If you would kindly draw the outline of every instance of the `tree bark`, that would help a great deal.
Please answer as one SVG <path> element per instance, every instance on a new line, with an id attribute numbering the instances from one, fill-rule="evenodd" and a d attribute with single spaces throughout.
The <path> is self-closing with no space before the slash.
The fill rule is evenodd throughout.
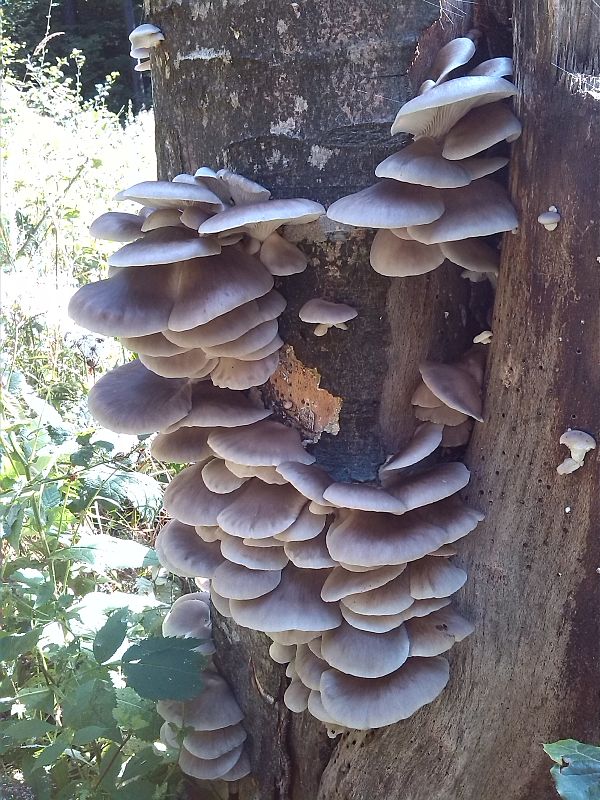
<path id="1" fill-rule="evenodd" d="M 370 733 L 350 733 L 333 744 L 309 715 L 290 715 L 283 706 L 284 674 L 268 657 L 266 637 L 217 619 L 219 662 L 247 713 L 254 777 L 239 786 L 241 800 L 366 800 L 372 798 L 423 800 L 549 800 L 554 796 L 540 742 L 569 736 L 599 738 L 598 655 L 598 458 L 594 453 L 577 473 L 558 477 L 555 467 L 567 454 L 557 441 L 569 425 L 600 436 L 599 301 L 598 275 L 600 186 L 597 85 L 588 76 L 598 73 L 599 10 L 567 0 L 516 0 L 513 15 L 519 97 L 516 108 L 526 128 L 513 153 L 511 192 L 522 219 L 518 234 L 506 237 L 494 315 L 486 395 L 486 424 L 477 426 L 465 460 L 474 474 L 464 498 L 489 516 L 464 543 L 458 560 L 471 572 L 458 604 L 476 624 L 476 634 L 450 652 L 452 681 L 440 698 L 404 723 Z M 155 51 L 153 72 L 159 170 L 163 178 L 206 164 L 228 167 L 266 184 L 276 197 L 305 196 L 326 203 L 372 183 L 374 165 L 400 145 L 389 137 L 389 124 L 400 105 L 412 95 L 407 74 L 420 40 L 413 72 L 416 85 L 440 44 L 467 29 L 470 20 L 457 2 L 435 23 L 436 7 L 418 0 L 302 1 L 253 0 L 228 2 L 149 0 L 149 19 L 163 29 L 167 41 Z M 451 359 L 485 326 L 485 288 L 461 280 L 449 264 L 423 277 L 391 281 L 371 271 L 367 258 L 371 235 L 361 231 L 341 236 L 316 225 L 300 245 L 311 257 L 307 272 L 277 282 L 289 302 L 280 329 L 290 347 L 292 369 L 304 375 L 290 415 L 317 436 L 321 388 L 341 401 L 338 435 L 322 434 L 313 451 L 336 479 L 372 479 L 384 458 L 414 427 L 409 401 L 423 357 Z M 350 303 L 360 312 L 348 328 L 318 340 L 296 317 L 299 306 L 313 295 Z M 477 20 L 496 56 L 506 37 L 498 4 Z M 552 203 L 563 215 L 558 230 L 549 233 L 535 220 Z"/>

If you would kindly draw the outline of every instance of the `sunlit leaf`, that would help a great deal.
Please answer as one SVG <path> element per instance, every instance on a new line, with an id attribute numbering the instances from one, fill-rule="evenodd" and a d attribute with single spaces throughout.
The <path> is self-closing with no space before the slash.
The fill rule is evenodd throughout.
<path id="1" fill-rule="evenodd" d="M 186 639 L 153 637 L 144 640 L 128 649 L 122 657 L 123 671 L 130 686 L 142 697 L 154 700 L 165 699 L 182 700 L 197 696 L 202 688 L 201 670 L 204 664 L 204 658 L 193 650 L 202 643 L 194 638 Z"/>
<path id="2" fill-rule="evenodd" d="M 109 660 L 116 652 L 123 642 L 127 633 L 127 629 L 128 609 L 122 608 L 111 613 L 103 627 L 97 633 L 93 643 L 93 653 L 98 662 L 102 664 Z"/>

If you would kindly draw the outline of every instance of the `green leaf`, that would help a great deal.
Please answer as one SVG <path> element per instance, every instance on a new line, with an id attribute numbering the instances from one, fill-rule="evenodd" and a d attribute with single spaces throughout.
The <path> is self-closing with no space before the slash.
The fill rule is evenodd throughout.
<path id="1" fill-rule="evenodd" d="M 106 502 L 123 509 L 128 508 L 135 509 L 145 521 L 150 522 L 154 520 L 162 506 L 162 488 L 159 482 L 150 476 L 143 473 L 115 470 L 113 466 L 103 464 L 90 468 L 81 478 L 81 489 L 79 497 L 70 505 L 72 511 L 83 511 L 95 498 L 102 504 Z"/>
<path id="2" fill-rule="evenodd" d="M 22 770 L 26 783 L 32 791 L 36 800 L 50 800 L 51 796 L 52 786 L 51 779 L 44 769 L 37 767 L 36 759 L 31 755 L 28 754 L 23 760 L 22 765 Z"/>
<path id="3" fill-rule="evenodd" d="M 75 731 L 72 744 L 75 746 L 82 746 L 100 738 L 103 738 L 107 732 L 105 727 L 94 725 L 89 725 Z"/>
<path id="4" fill-rule="evenodd" d="M 71 454 L 70 459 L 71 463 L 76 466 L 88 467 L 95 455 L 95 450 L 94 446 L 87 444 L 89 445 L 85 445 L 75 452 Z"/>
<path id="5" fill-rule="evenodd" d="M 45 686 L 38 686 L 25 688 L 19 691 L 15 699 L 21 703 L 27 708 L 28 712 L 35 711 L 39 711 L 47 714 L 51 714 L 54 708 L 55 699 L 54 698 L 54 692 L 49 688 Z"/>
<path id="6" fill-rule="evenodd" d="M 153 549 L 134 541 L 123 539 L 101 534 L 96 534 L 88 536 L 82 536 L 78 545 L 65 548 L 53 554 L 52 559 L 64 561 L 66 560 L 82 562 L 87 564 L 97 571 L 104 571 L 108 569 L 140 568 L 153 565 L 156 557 Z"/>
<path id="7" fill-rule="evenodd" d="M 204 658 L 193 650 L 201 644 L 200 639 L 189 639 L 150 637 L 129 648 L 122 657 L 123 670 L 129 685 L 142 697 L 154 700 L 165 699 L 182 700 L 197 696 L 202 688 L 201 670 L 204 665 Z"/>
<path id="8" fill-rule="evenodd" d="M 34 648 L 43 632 L 43 627 L 36 627 L 25 633 L 21 634 L 13 634 L 0 637 L 0 661 L 14 661 L 18 656 L 29 652 Z"/>
<path id="9" fill-rule="evenodd" d="M 113 717 L 122 729 L 129 731 L 140 731 L 148 726 L 150 719 L 155 716 L 155 703 L 151 700 L 140 697 L 134 689 L 130 687 L 125 687 L 116 689 L 117 701 L 117 705 L 113 712 Z"/>
<path id="10" fill-rule="evenodd" d="M 68 691 L 67 696 L 63 704 L 63 724 L 67 727 L 78 730 L 88 726 L 102 726 L 106 731 L 105 736 L 116 741 L 120 741 L 120 735 L 111 712 L 116 706 L 116 696 L 115 691 L 111 684 L 99 678 L 93 678 L 77 686 L 74 691 Z"/>
<path id="11" fill-rule="evenodd" d="M 551 774 L 555 782 L 557 791 L 563 800 L 600 800 L 600 748 L 570 739 L 544 745 L 544 750 L 558 765 L 551 768 Z"/>
<path id="12" fill-rule="evenodd" d="M 93 652 L 98 663 L 103 664 L 111 658 L 124 641 L 127 631 L 128 609 L 122 608 L 113 612 L 108 618 L 105 624 L 97 633 L 93 643 Z"/>
<path id="13" fill-rule="evenodd" d="M 38 767 L 44 767 L 52 765 L 64 752 L 71 744 L 72 738 L 72 734 L 70 731 L 61 733 L 52 744 L 44 748 L 36 758 L 36 763 Z"/>
<path id="14" fill-rule="evenodd" d="M 120 772 L 123 759 L 119 751 L 119 747 L 115 744 L 111 744 L 102 755 L 101 773 L 98 783 L 98 789 L 101 785 L 104 790 L 108 790 L 116 784 L 118 776 Z"/>
<path id="15" fill-rule="evenodd" d="M 146 780 L 136 780 L 116 790 L 112 795 L 113 800 L 151 800 L 155 795 L 156 785 Z"/>
<path id="16" fill-rule="evenodd" d="M 148 746 L 133 756 L 127 763 L 123 771 L 121 778 L 123 782 L 129 781 L 144 776 L 149 776 L 156 770 L 165 766 L 165 760 L 156 752 L 152 746 Z"/>
<path id="17" fill-rule="evenodd" d="M 0 722 L 0 736 L 6 739 L 10 739 L 13 744 L 21 744 L 33 739 L 38 739 L 55 730 L 55 726 L 42 720 L 34 719 L 23 719 L 21 720 L 8 720 Z"/>

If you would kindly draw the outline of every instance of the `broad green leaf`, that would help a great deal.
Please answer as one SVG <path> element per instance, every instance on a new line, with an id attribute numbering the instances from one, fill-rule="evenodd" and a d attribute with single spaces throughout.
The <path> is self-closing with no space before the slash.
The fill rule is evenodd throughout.
<path id="1" fill-rule="evenodd" d="M 48 714 L 52 713 L 55 701 L 54 696 L 54 692 L 49 688 L 45 686 L 31 686 L 23 689 L 19 691 L 15 699 L 26 707 L 29 712 L 34 711 L 39 711 Z"/>
<path id="2" fill-rule="evenodd" d="M 152 772 L 165 766 L 165 760 L 156 752 L 152 746 L 148 746 L 137 753 L 127 762 L 120 779 L 124 782 L 137 778 L 145 776 L 150 776 Z"/>
<path id="3" fill-rule="evenodd" d="M 571 739 L 544 745 L 544 750 L 558 765 L 551 768 L 551 774 L 555 782 L 557 791 L 563 800 L 600 800 L 600 748 L 592 745 L 584 744 Z"/>
<path id="4" fill-rule="evenodd" d="M 44 748 L 36 758 L 37 767 L 45 767 L 49 766 L 58 760 L 58 759 L 71 744 L 72 736 L 72 732 L 62 732 L 52 744 Z"/>
<path id="5" fill-rule="evenodd" d="M 55 730 L 55 726 L 42 720 L 34 719 L 23 719 L 21 720 L 12 720 L 0 721 L 0 736 L 10 739 L 14 744 L 20 744 L 33 739 L 38 739 Z"/>
<path id="6" fill-rule="evenodd" d="M 120 735 L 115 725 L 112 712 L 116 705 L 116 696 L 115 691 L 111 684 L 99 678 L 93 678 L 77 686 L 74 691 L 68 691 L 67 696 L 63 704 L 63 725 L 75 730 L 94 725 L 101 726 L 106 729 L 106 738 L 110 738 L 116 741 L 120 741 Z"/>
<path id="7" fill-rule="evenodd" d="M 99 664 L 103 664 L 113 656 L 124 641 L 127 631 L 128 609 L 122 608 L 115 611 L 109 616 L 105 624 L 97 633 L 93 643 L 93 653 Z"/>
<path id="8" fill-rule="evenodd" d="M 105 737 L 106 732 L 106 728 L 98 725 L 89 725 L 75 731 L 72 744 L 75 746 L 82 746 L 97 739 Z"/>
<path id="9" fill-rule="evenodd" d="M 156 787 L 154 783 L 142 779 L 133 781 L 115 791 L 112 795 L 112 800 L 152 800 Z"/>
<path id="10" fill-rule="evenodd" d="M 140 568 L 153 565 L 156 558 L 153 549 L 131 540 L 121 539 L 107 535 L 98 534 L 81 537 L 79 544 L 63 549 L 52 555 L 54 560 L 67 560 L 76 561 L 88 564 L 97 571 L 104 571 L 108 569 Z"/>
<path id="11" fill-rule="evenodd" d="M 115 744 L 111 744 L 102 754 L 101 770 L 98 782 L 98 787 L 102 787 L 105 791 L 115 787 L 121 769 L 123 758 L 119 751 L 119 747 Z"/>
<path id="12" fill-rule="evenodd" d="M 135 509 L 145 521 L 151 522 L 155 518 L 162 506 L 162 486 L 153 478 L 143 473 L 116 470 L 110 465 L 98 465 L 88 470 L 81 478 L 81 489 L 79 497 L 69 506 L 73 511 L 81 511 L 85 508 L 96 498 L 101 503 L 106 502 L 122 509 Z"/>
<path id="13" fill-rule="evenodd" d="M 155 703 L 151 700 L 140 697 L 134 689 L 130 687 L 124 687 L 116 689 L 117 701 L 117 705 L 113 712 L 113 717 L 122 729 L 129 731 L 140 731 L 148 726 L 150 720 L 156 715 L 155 708 Z"/>
<path id="14" fill-rule="evenodd" d="M 22 769 L 25 781 L 32 791 L 36 800 L 50 800 L 51 797 L 52 785 L 50 777 L 43 768 L 38 768 L 35 758 L 28 753 L 23 760 L 22 765 Z"/>
<path id="15" fill-rule="evenodd" d="M 43 632 L 43 628 L 37 627 L 25 633 L 21 634 L 12 634 L 0 637 L 0 661 L 14 661 L 18 656 L 29 652 L 34 648 Z"/>
<path id="16" fill-rule="evenodd" d="M 122 667 L 128 683 L 140 696 L 154 700 L 165 699 L 182 700 L 197 696 L 202 688 L 201 671 L 204 665 L 204 658 L 193 650 L 201 644 L 200 639 L 189 639 L 151 637 L 127 649 L 122 658 Z"/>

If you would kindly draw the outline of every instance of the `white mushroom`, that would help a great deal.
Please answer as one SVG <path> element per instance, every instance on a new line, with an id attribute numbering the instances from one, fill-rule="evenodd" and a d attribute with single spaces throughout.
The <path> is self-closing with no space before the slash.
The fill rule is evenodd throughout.
<path id="1" fill-rule="evenodd" d="M 559 442 L 567 447 L 570 451 L 571 455 L 562 462 L 557 468 L 558 474 L 570 474 L 583 466 L 585 457 L 588 452 L 596 448 L 596 440 L 589 434 L 579 430 L 568 429 L 560 438 Z"/>
<path id="2" fill-rule="evenodd" d="M 548 211 L 542 212 L 538 217 L 538 222 L 543 225 L 546 230 L 551 231 L 556 229 L 561 219 L 561 217 L 556 206 L 552 205 L 548 207 Z"/>

